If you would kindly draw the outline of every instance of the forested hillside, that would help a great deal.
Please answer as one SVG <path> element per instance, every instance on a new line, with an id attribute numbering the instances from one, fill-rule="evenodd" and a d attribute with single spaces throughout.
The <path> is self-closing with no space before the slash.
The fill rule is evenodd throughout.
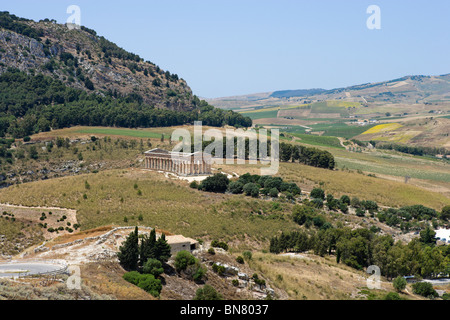
<path id="1" fill-rule="evenodd" d="M 252 123 L 250 119 L 234 112 L 216 109 L 193 94 L 184 80 L 149 61 L 145 61 L 137 55 L 126 51 L 103 37 L 97 35 L 95 31 L 85 27 L 80 30 L 71 30 L 48 19 L 37 22 L 17 17 L 6 12 L 0 12 L 0 136 L 9 135 L 17 139 L 34 133 L 76 125 L 114 126 L 131 128 L 180 125 L 200 120 L 206 125 L 217 126 L 228 125 L 249 127 Z"/>

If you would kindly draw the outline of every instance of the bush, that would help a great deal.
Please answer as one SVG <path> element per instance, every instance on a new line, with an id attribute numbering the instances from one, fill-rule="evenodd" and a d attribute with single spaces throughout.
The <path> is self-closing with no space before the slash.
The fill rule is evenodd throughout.
<path id="1" fill-rule="evenodd" d="M 127 280 L 126 281 L 135 285 L 138 285 L 141 275 L 139 272 L 135 271 L 131 271 L 129 272 L 128 272 L 123 275 L 123 279 Z"/>
<path id="2" fill-rule="evenodd" d="M 385 295 L 384 300 L 402 300 L 397 292 L 391 292 Z"/>
<path id="3" fill-rule="evenodd" d="M 244 258 L 242 256 L 238 256 L 236 259 L 237 262 L 241 264 L 244 264 Z"/>
<path id="4" fill-rule="evenodd" d="M 186 270 L 187 266 L 190 265 L 195 264 L 195 262 L 196 258 L 189 252 L 184 250 L 179 252 L 178 252 L 175 259 L 175 267 L 176 271 L 180 272 L 181 271 Z"/>
<path id="5" fill-rule="evenodd" d="M 239 285 L 239 280 L 235 279 L 232 280 L 232 285 L 236 287 Z"/>
<path id="6" fill-rule="evenodd" d="M 223 300 L 222 295 L 219 294 L 213 287 L 209 285 L 205 285 L 203 288 L 199 288 L 196 292 L 196 297 L 195 295 L 194 300 Z"/>
<path id="7" fill-rule="evenodd" d="M 226 270 L 224 266 L 220 265 L 218 265 L 214 263 L 212 267 L 213 271 L 220 275 L 220 276 L 224 275 L 225 271 Z"/>
<path id="8" fill-rule="evenodd" d="M 215 255 L 215 251 L 214 248 L 209 248 L 208 251 L 209 254 L 214 255 Z"/>
<path id="9" fill-rule="evenodd" d="M 257 198 L 259 195 L 259 189 L 260 189 L 258 185 L 254 183 L 246 183 L 243 188 L 243 193 L 244 191 L 245 195 L 255 197 L 253 198 Z"/>
<path id="10" fill-rule="evenodd" d="M 318 199 L 325 200 L 325 193 L 323 189 L 319 188 L 315 188 L 311 191 L 310 196 L 310 197 L 314 199 Z"/>
<path id="11" fill-rule="evenodd" d="M 152 274 L 145 274 L 143 275 L 139 275 L 141 276 L 137 285 L 140 288 L 144 290 L 149 293 L 155 297 L 159 297 L 160 293 L 162 289 L 162 285 L 160 280 L 155 278 Z"/>
<path id="12" fill-rule="evenodd" d="M 365 215 L 365 210 L 364 210 L 361 208 L 357 208 L 356 211 L 356 215 L 359 217 L 364 217 Z"/>
<path id="13" fill-rule="evenodd" d="M 244 187 L 243 183 L 242 183 L 238 181 L 234 181 L 230 183 L 228 188 L 231 193 L 235 194 L 239 194 L 243 193 L 243 187 Z"/>
<path id="14" fill-rule="evenodd" d="M 190 184 L 190 188 L 197 189 L 198 189 L 198 185 L 197 181 L 192 181 Z"/>
<path id="15" fill-rule="evenodd" d="M 143 273 L 152 275 L 156 278 L 158 278 L 164 271 L 162 264 L 159 260 L 155 259 L 148 259 L 147 262 L 144 263 L 143 268 Z"/>
<path id="16" fill-rule="evenodd" d="M 195 281 L 199 281 L 203 278 L 206 273 L 206 269 L 201 264 L 198 259 L 195 258 L 190 252 L 186 251 L 179 251 L 175 259 L 175 267 L 176 271 L 180 273 L 182 272 L 190 279 Z"/>
<path id="17" fill-rule="evenodd" d="M 432 298 L 438 297 L 438 293 L 436 291 L 433 287 L 431 283 L 425 282 L 418 282 L 412 285 L 413 291 L 414 293 L 425 297 Z"/>
<path id="18" fill-rule="evenodd" d="M 250 261 L 252 258 L 252 252 L 250 251 L 244 251 L 243 254 L 244 259 L 248 261 Z"/>
<path id="19" fill-rule="evenodd" d="M 395 291 L 400 292 L 404 290 L 405 289 L 407 284 L 406 279 L 400 276 L 396 278 L 395 278 L 393 282 L 393 287 L 397 290 Z"/>
<path id="20" fill-rule="evenodd" d="M 202 181 L 202 182 L 199 187 L 199 189 L 200 189 L 207 192 L 224 193 L 227 189 L 228 188 L 229 180 L 226 175 L 222 174 L 219 173 L 209 177 Z"/>
<path id="21" fill-rule="evenodd" d="M 225 250 L 226 252 L 229 248 L 228 245 L 224 242 L 220 242 L 216 240 L 214 240 L 211 242 L 211 246 L 214 247 L 221 248 Z"/>
<path id="22" fill-rule="evenodd" d="M 277 188 L 273 188 L 269 190 L 269 196 L 274 198 L 278 197 L 279 191 Z"/>
<path id="23" fill-rule="evenodd" d="M 341 195 L 340 202 L 342 203 L 347 205 L 347 206 L 351 204 L 351 201 L 349 196 L 347 195 L 343 195 L 342 197 Z"/>

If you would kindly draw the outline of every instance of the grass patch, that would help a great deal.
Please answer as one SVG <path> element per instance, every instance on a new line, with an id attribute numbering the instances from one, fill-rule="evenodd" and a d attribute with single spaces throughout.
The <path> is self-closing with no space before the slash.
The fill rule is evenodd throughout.
<path id="1" fill-rule="evenodd" d="M 282 206 L 282 210 L 277 212 L 277 216 L 265 219 L 264 215 L 272 215 L 271 202 L 249 199 L 244 196 L 237 196 L 206 193 L 189 188 L 187 182 L 169 181 L 161 174 L 137 170 L 109 170 L 93 174 L 67 177 L 29 183 L 0 190 L 0 202 L 20 203 L 27 206 L 46 205 L 77 209 L 77 218 L 83 230 L 109 225 L 141 225 L 155 227 L 194 238 L 209 237 L 226 240 L 237 238 L 249 237 L 256 241 L 266 241 L 280 230 L 292 230 L 297 227 L 283 214 L 290 212 L 290 205 Z M 138 196 L 134 187 L 136 182 L 143 194 Z M 85 180 L 89 181 L 90 189 L 85 189 Z M 83 199 L 83 194 L 87 194 L 87 199 Z M 142 221 L 138 218 L 142 214 Z M 127 222 L 123 221 L 127 216 Z"/>
<path id="2" fill-rule="evenodd" d="M 312 135 L 297 133 L 291 133 L 292 136 L 296 137 L 301 139 L 300 142 L 303 143 L 316 146 L 324 146 L 344 149 L 344 147 L 342 147 L 338 138 L 329 136 L 322 136 Z"/>

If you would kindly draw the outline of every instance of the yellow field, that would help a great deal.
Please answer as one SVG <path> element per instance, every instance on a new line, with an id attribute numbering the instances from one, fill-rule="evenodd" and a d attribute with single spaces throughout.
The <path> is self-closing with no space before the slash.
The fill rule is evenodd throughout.
<path id="1" fill-rule="evenodd" d="M 386 123 L 388 124 L 384 124 L 378 125 L 368 130 L 361 134 L 373 134 L 382 132 L 386 132 L 395 130 L 401 127 L 403 127 L 404 126 L 398 123 Z"/>

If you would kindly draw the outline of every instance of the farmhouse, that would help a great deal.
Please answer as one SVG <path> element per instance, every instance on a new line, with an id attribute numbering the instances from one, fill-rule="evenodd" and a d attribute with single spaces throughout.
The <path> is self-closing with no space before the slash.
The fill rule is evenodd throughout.
<path id="1" fill-rule="evenodd" d="M 145 169 L 171 172 L 182 176 L 205 175 L 211 174 L 211 155 L 201 152 L 192 153 L 172 152 L 162 149 L 156 148 L 145 152 L 145 158 L 144 165 Z"/>
<path id="2" fill-rule="evenodd" d="M 183 250 L 190 251 L 196 250 L 198 247 L 198 241 L 195 240 L 190 238 L 187 238 L 181 235 L 168 235 L 170 236 L 166 236 L 167 243 L 170 245 L 171 249 L 171 253 L 173 254 Z"/>

